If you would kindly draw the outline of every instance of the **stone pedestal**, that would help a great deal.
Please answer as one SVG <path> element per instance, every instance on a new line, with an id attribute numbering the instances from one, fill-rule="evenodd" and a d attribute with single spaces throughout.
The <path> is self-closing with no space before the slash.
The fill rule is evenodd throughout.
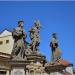
<path id="1" fill-rule="evenodd" d="M 39 61 L 37 62 L 42 62 L 46 60 L 45 58 L 47 57 L 40 55 L 30 54 L 32 55 L 27 55 L 27 60 L 33 62 L 31 61 L 35 62 Z"/>
<path id="2" fill-rule="evenodd" d="M 50 73 L 55 72 L 60 72 L 66 68 L 65 66 L 61 65 L 49 65 L 45 67 L 46 72 L 50 74 Z"/>
<path id="3" fill-rule="evenodd" d="M 43 74 L 44 70 L 44 65 L 46 60 L 45 57 L 46 56 L 40 55 L 30 54 L 32 55 L 27 55 L 27 60 L 30 61 L 30 64 L 25 67 L 29 70 L 29 74 L 27 75 L 45 75 Z"/>
<path id="4" fill-rule="evenodd" d="M 66 67 L 62 65 L 49 65 L 45 67 L 45 71 L 50 75 L 64 75 L 63 72 L 63 71 Z"/>
<path id="5" fill-rule="evenodd" d="M 32 62 L 27 66 L 27 67 L 29 71 L 29 75 L 43 75 L 44 71 L 44 69 L 43 65 L 39 62 L 36 63 Z"/>
<path id="6" fill-rule="evenodd" d="M 66 62 L 65 59 L 64 62 L 63 62 L 60 60 L 60 63 L 59 64 L 54 64 L 52 65 L 51 63 L 48 63 L 45 65 L 45 70 L 49 75 L 64 75 L 65 73 L 67 73 L 67 72 L 70 73 L 70 75 L 74 75 L 72 74 L 72 64 L 70 64 Z M 68 74 L 65 74 L 68 75 Z M 68 67 L 70 67 L 68 68 Z M 66 70 L 66 69 L 68 69 Z M 71 71 L 69 72 L 69 71 Z M 68 71 L 67 71 L 68 70 Z"/>
<path id="7" fill-rule="evenodd" d="M 9 61 L 10 67 L 10 74 L 8 75 L 26 75 L 26 65 L 29 63 L 27 61 L 21 60 L 16 61 L 18 60 L 11 60 Z"/>
<path id="8" fill-rule="evenodd" d="M 25 71 L 24 68 L 18 68 L 20 69 L 16 68 L 18 69 L 13 68 L 15 69 L 11 70 L 11 75 L 25 75 Z"/>

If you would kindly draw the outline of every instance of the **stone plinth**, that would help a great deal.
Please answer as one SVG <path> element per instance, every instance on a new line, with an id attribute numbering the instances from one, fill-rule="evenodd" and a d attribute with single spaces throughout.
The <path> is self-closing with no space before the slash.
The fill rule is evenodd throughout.
<path id="1" fill-rule="evenodd" d="M 32 54 L 33 55 L 27 55 L 27 60 L 29 61 L 38 62 L 36 61 L 41 62 L 45 61 L 45 56 L 40 55 L 36 55 Z"/>
<path id="2" fill-rule="evenodd" d="M 10 67 L 10 75 L 26 75 L 26 66 L 29 62 L 28 61 L 20 60 L 11 60 L 9 61 Z"/>
<path id="3" fill-rule="evenodd" d="M 65 60 L 64 59 L 60 59 L 57 65 L 57 63 L 51 64 L 53 63 L 46 63 L 45 68 L 45 70 L 48 74 L 53 75 L 51 74 L 55 75 L 59 75 L 63 74 L 64 75 L 64 72 L 66 72 L 66 68 L 74 66 Z M 62 74 L 57 74 L 60 73 Z M 71 68 L 71 70 L 72 70 L 72 69 Z"/>
<path id="4" fill-rule="evenodd" d="M 61 65 L 50 65 L 45 67 L 45 71 L 50 74 L 50 73 L 55 72 L 60 72 L 66 68 L 65 66 Z"/>
<path id="5" fill-rule="evenodd" d="M 43 75 L 44 71 L 44 68 L 42 64 L 38 62 L 36 63 L 32 62 L 28 65 L 27 65 L 26 69 L 27 67 L 29 71 L 29 75 Z"/>

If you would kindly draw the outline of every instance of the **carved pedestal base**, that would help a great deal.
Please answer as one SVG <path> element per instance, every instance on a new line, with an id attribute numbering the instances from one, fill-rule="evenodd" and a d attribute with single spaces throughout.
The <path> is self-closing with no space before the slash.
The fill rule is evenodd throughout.
<path id="1" fill-rule="evenodd" d="M 26 75 L 26 66 L 28 63 L 29 62 L 25 61 L 20 60 L 22 61 L 10 60 L 9 62 L 11 70 L 10 68 L 10 75 Z"/>
<path id="2" fill-rule="evenodd" d="M 36 63 L 32 62 L 27 66 L 27 67 L 29 71 L 29 75 L 44 75 L 43 72 L 44 74 L 44 69 L 43 65 L 39 62 Z"/>
<path id="3" fill-rule="evenodd" d="M 64 75 L 65 73 L 70 73 L 70 75 L 74 75 L 72 73 L 72 67 L 73 65 L 69 63 L 65 60 L 61 59 L 60 61 L 61 62 L 57 64 L 55 63 L 56 64 L 48 63 L 45 65 L 45 70 L 48 74 L 53 75 Z M 65 74 L 67 75 L 69 74 Z M 67 69 L 67 70 L 66 71 L 66 69 Z"/>
<path id="4" fill-rule="evenodd" d="M 32 54 L 33 55 L 27 55 L 27 60 L 29 61 L 38 62 L 36 61 L 41 62 L 42 62 L 46 60 L 45 57 L 45 56 Z"/>
<path id="5" fill-rule="evenodd" d="M 25 73 L 24 68 L 19 68 L 19 70 L 17 66 L 16 70 L 14 67 L 11 71 L 11 75 L 25 75 Z"/>
<path id="6" fill-rule="evenodd" d="M 62 69 L 63 71 L 66 67 L 62 65 L 50 65 L 46 67 L 45 66 L 45 71 L 50 74 L 50 73 L 55 72 L 62 72 Z"/>

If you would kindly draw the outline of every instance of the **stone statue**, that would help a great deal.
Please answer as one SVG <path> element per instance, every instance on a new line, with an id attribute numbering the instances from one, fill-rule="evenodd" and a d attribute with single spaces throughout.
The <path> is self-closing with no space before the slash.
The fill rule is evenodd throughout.
<path id="1" fill-rule="evenodd" d="M 52 35 L 52 39 L 50 43 L 50 46 L 52 50 L 52 60 L 54 63 L 58 62 L 61 57 L 61 53 L 59 48 L 58 47 L 58 43 L 56 35 L 56 33 L 53 33 Z"/>
<path id="2" fill-rule="evenodd" d="M 40 24 L 39 20 L 36 20 L 34 24 L 34 27 L 30 29 L 29 33 L 30 31 L 30 35 L 31 43 L 30 44 L 31 48 L 34 53 L 39 53 L 38 48 L 38 47 L 40 43 L 40 38 L 39 34 L 40 28 L 41 27 Z"/>
<path id="3" fill-rule="evenodd" d="M 24 58 L 25 54 L 26 44 L 25 42 L 26 36 L 25 30 L 23 28 L 24 21 L 20 20 L 19 22 L 18 20 L 18 27 L 13 30 L 12 34 L 14 41 L 13 50 L 12 51 L 12 55 L 11 53 L 12 57 L 14 57 L 15 59 L 16 56 Z"/>

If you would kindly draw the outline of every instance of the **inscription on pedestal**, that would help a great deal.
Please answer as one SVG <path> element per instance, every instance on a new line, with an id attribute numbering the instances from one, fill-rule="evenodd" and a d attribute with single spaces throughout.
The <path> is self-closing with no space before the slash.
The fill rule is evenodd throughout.
<path id="1" fill-rule="evenodd" d="M 25 75 L 25 73 L 24 69 L 14 69 L 11 71 L 11 75 Z"/>

